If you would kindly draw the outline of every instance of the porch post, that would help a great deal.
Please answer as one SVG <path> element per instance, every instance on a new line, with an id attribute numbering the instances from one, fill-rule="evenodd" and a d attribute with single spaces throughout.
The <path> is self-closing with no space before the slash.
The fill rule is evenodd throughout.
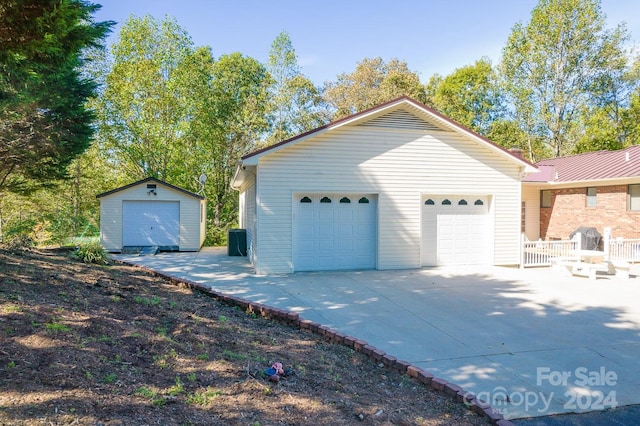
<path id="1" fill-rule="evenodd" d="M 604 237 L 603 241 L 604 247 L 604 259 L 608 261 L 609 259 L 610 261 L 610 245 L 612 233 L 612 228 L 610 227 L 604 227 Z"/>
<path id="2" fill-rule="evenodd" d="M 520 245 L 520 269 L 524 269 L 524 259 L 525 255 L 524 246 L 526 238 L 525 234 L 523 233 L 521 234 Z"/>

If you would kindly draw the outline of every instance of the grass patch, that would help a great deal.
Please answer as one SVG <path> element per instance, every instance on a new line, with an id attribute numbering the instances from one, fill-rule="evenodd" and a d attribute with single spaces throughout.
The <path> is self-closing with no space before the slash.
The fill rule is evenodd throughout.
<path id="1" fill-rule="evenodd" d="M 116 382 L 118 378 L 117 374 L 112 372 L 111 372 L 102 377 L 104 378 L 102 378 L 101 382 L 107 384 L 112 384 Z"/>
<path id="2" fill-rule="evenodd" d="M 72 328 L 70 328 L 64 324 L 54 321 L 53 322 L 45 324 L 45 328 L 48 332 L 55 333 L 63 333 L 70 332 Z"/>
<path id="3" fill-rule="evenodd" d="M 134 301 L 139 304 L 146 306 L 157 306 L 161 303 L 161 299 L 157 296 L 154 296 L 150 298 L 140 297 L 142 296 L 136 296 L 135 298 L 134 296 Z"/>
<path id="4" fill-rule="evenodd" d="M 153 406 L 161 407 L 167 404 L 165 398 L 160 395 L 155 391 L 145 386 L 140 386 L 142 387 L 137 388 L 134 394 L 144 398 L 150 400 Z"/>
<path id="5" fill-rule="evenodd" d="M 223 355 L 226 359 L 231 360 L 245 360 L 249 357 L 247 355 L 234 352 L 230 350 L 223 350 Z"/>
<path id="6" fill-rule="evenodd" d="M 176 376 L 175 381 L 175 385 L 170 388 L 168 392 L 169 396 L 176 396 L 184 392 L 184 387 L 182 382 L 180 376 Z"/>
<path id="7" fill-rule="evenodd" d="M 133 394 L 138 395 L 144 398 L 151 399 L 155 398 L 157 396 L 157 392 L 156 392 L 149 388 L 144 386 L 140 386 Z"/>
<path id="8" fill-rule="evenodd" d="M 197 391 L 187 395 L 186 401 L 188 404 L 195 405 L 203 406 L 207 405 L 217 397 L 223 394 L 222 390 L 217 389 L 213 389 L 209 387 L 203 391 Z"/>

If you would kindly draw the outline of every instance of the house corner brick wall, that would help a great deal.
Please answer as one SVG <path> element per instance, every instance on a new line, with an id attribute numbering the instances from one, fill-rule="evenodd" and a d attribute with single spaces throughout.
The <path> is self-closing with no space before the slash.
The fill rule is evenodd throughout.
<path id="1" fill-rule="evenodd" d="M 551 190 L 551 208 L 540 207 L 540 234 L 542 239 L 568 239 L 571 233 L 580 226 L 596 227 L 600 233 L 604 233 L 604 227 L 611 227 L 613 237 L 640 238 L 640 212 L 628 212 L 628 185 L 617 185 L 613 186 L 597 186 L 596 207 L 586 207 L 586 187 L 559 189 Z"/>

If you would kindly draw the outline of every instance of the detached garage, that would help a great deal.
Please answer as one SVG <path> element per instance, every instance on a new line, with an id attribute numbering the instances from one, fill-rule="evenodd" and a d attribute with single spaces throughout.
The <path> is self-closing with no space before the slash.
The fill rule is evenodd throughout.
<path id="1" fill-rule="evenodd" d="M 403 97 L 351 116 L 242 157 L 231 186 L 239 192 L 239 223 L 246 231 L 248 256 L 258 274 L 324 270 L 367 269 L 398 269 L 445 265 L 506 265 L 519 263 L 521 205 L 521 177 L 537 169 L 521 157 L 497 145 L 410 98 Z"/>
<path id="2" fill-rule="evenodd" d="M 206 234 L 206 200 L 201 196 L 154 178 L 149 178 L 97 195 L 101 207 L 100 224 L 102 245 L 109 251 L 118 252 L 130 248 L 156 247 L 160 250 L 177 251 L 197 251 L 202 247 Z"/>

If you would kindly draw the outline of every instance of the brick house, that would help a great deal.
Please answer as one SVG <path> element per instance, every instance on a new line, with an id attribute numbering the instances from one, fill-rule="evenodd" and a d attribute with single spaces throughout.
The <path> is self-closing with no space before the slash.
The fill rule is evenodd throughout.
<path id="1" fill-rule="evenodd" d="M 539 171 L 525 177 L 522 182 L 522 231 L 529 240 L 537 240 L 568 239 L 570 234 L 578 227 L 583 226 L 595 227 L 603 234 L 604 227 L 611 227 L 613 237 L 640 238 L 640 144 L 616 151 L 600 151 L 544 160 L 537 163 Z"/>

